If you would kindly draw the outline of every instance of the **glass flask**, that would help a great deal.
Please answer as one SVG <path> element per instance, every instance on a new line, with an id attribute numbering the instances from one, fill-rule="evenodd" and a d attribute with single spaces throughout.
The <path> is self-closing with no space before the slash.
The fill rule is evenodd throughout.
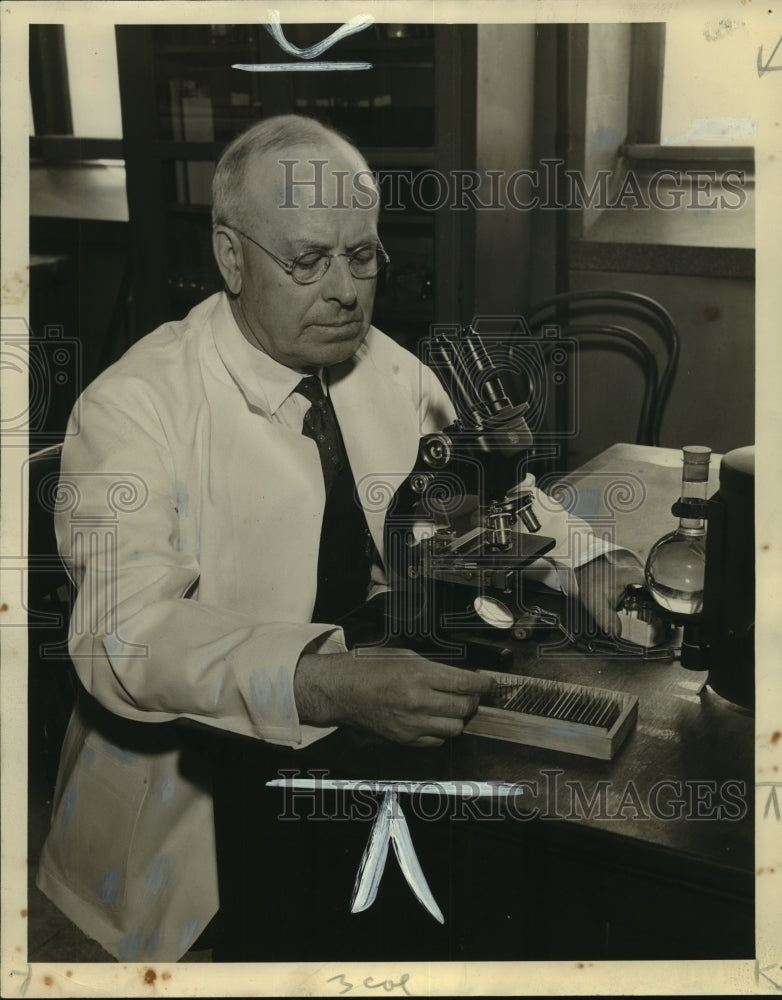
<path id="1" fill-rule="evenodd" d="M 671 511 L 680 518 L 677 529 L 661 537 L 650 550 L 645 569 L 646 585 L 654 600 L 672 621 L 686 622 L 702 612 L 706 549 L 706 500 L 711 449 L 703 446 L 687 446 L 682 449 L 683 457 L 682 489 L 680 498 Z"/>

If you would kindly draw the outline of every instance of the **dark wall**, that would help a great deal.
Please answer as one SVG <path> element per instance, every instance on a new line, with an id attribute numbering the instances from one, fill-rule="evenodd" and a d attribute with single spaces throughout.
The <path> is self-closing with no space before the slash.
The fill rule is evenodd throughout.
<path id="1" fill-rule="evenodd" d="M 127 264 L 127 224 L 66 219 L 32 218 L 30 234 L 30 316 L 32 361 L 31 368 L 31 448 L 50 444 L 64 430 L 71 409 L 80 391 L 128 347 L 127 328 L 129 313 L 123 281 Z"/>
<path id="2" fill-rule="evenodd" d="M 755 442 L 755 329 L 754 284 L 753 279 L 583 271 L 571 274 L 573 290 L 608 288 L 635 291 L 658 300 L 668 310 L 680 333 L 681 349 L 679 365 L 661 427 L 660 445 L 673 449 L 692 444 L 707 445 L 720 454 Z M 581 434 L 579 438 L 579 454 L 571 456 L 577 465 L 617 441 L 617 427 L 632 433 L 641 385 L 636 366 L 618 353 L 581 352 Z"/>

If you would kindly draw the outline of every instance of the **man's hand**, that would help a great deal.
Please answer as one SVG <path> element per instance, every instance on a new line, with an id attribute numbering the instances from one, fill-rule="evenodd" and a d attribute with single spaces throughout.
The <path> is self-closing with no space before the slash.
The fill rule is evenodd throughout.
<path id="1" fill-rule="evenodd" d="M 367 729 L 395 742 L 421 747 L 437 746 L 462 732 L 465 719 L 477 709 L 480 695 L 491 691 L 492 681 L 488 676 L 430 661 L 408 650 L 388 649 L 382 655 L 350 652 L 324 655 L 303 654 L 299 661 L 294 680 L 294 694 L 301 721 L 317 725 L 349 724 Z"/>
<path id="2" fill-rule="evenodd" d="M 621 636 L 621 625 L 616 610 L 627 585 L 631 583 L 644 583 L 643 566 L 634 554 L 626 550 L 616 550 L 607 555 L 594 559 L 575 570 L 576 579 L 578 583 L 580 600 L 583 606 L 600 628 L 605 632 L 613 636 Z"/>

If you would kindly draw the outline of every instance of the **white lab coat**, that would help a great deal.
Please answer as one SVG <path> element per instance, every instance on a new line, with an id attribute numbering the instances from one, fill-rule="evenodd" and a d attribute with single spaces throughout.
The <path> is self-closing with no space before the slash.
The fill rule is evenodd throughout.
<path id="1" fill-rule="evenodd" d="M 121 961 L 176 960 L 189 948 L 218 906 L 212 805 L 207 764 L 186 742 L 173 720 L 186 718 L 243 735 L 300 747 L 330 731 L 300 724 L 293 695 L 293 673 L 302 650 L 329 651 L 345 648 L 339 628 L 311 622 L 324 491 L 316 444 L 279 419 L 280 407 L 300 378 L 251 347 L 242 336 L 221 293 L 199 304 L 183 321 L 165 325 L 139 342 L 87 389 L 75 408 L 63 447 L 61 509 L 55 520 L 61 552 L 80 590 L 71 627 L 71 657 L 83 686 L 107 712 L 75 710 L 65 739 L 50 832 L 41 857 L 37 884 L 78 925 Z M 371 533 L 382 559 L 384 517 L 393 491 L 413 466 L 419 436 L 451 422 L 451 404 L 431 370 L 373 327 L 355 357 L 329 371 L 329 387 Z M 549 503 L 544 530 L 552 534 Z"/>

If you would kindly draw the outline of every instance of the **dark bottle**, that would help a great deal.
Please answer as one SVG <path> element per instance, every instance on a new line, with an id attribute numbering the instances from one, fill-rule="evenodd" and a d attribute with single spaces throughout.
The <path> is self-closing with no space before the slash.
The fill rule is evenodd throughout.
<path id="1" fill-rule="evenodd" d="M 755 452 L 754 445 L 731 450 L 722 458 L 719 475 L 719 491 L 709 500 L 708 517 L 709 522 L 704 600 L 700 626 L 703 669 L 709 669 L 708 684 L 719 695 L 747 709 L 755 709 L 755 651 L 754 647 L 755 595 Z"/>

